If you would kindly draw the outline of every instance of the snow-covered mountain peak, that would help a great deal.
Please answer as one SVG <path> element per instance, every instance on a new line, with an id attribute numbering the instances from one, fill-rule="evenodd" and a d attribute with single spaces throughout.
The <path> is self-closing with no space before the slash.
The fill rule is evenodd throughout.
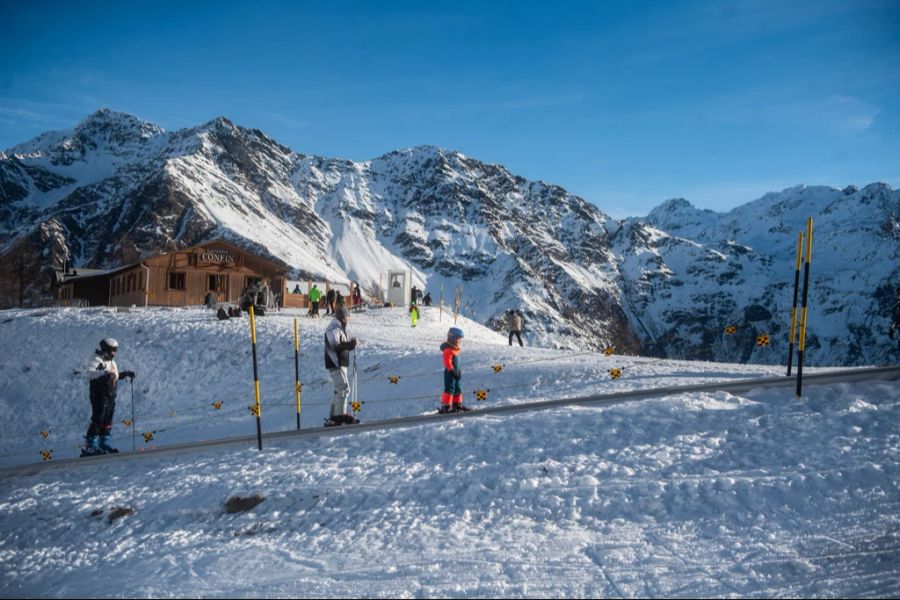
<path id="1" fill-rule="evenodd" d="M 405 148 L 363 162 L 299 154 L 256 129 L 242 127 L 223 116 L 171 134 L 129 115 L 101 109 L 69 132 L 50 132 L 24 145 L 35 152 L 0 155 L 0 245 L 7 259 L 15 251 L 30 253 L 39 269 L 67 257 L 79 267 L 113 267 L 145 256 L 221 237 L 292 266 L 298 278 L 360 283 L 367 296 L 380 287 L 388 269 L 410 269 L 415 284 L 436 294 L 462 289 L 464 314 L 493 327 L 509 307 L 523 309 L 531 342 L 555 346 L 601 348 L 611 344 L 623 352 L 758 362 L 781 360 L 787 283 L 799 232 L 810 215 L 816 219 L 816 300 L 827 319 L 810 316 L 810 346 L 820 349 L 815 363 L 881 363 L 890 345 L 874 333 L 900 276 L 900 194 L 883 183 L 841 190 L 820 186 L 798 186 L 770 194 L 723 214 L 699 209 L 683 198 L 668 200 L 643 219 L 613 220 L 596 206 L 552 183 L 519 177 L 504 167 L 430 144 Z M 771 334 L 774 351 L 755 350 L 754 333 Z M 726 324 L 743 324 L 741 343 L 720 334 Z M 41 226 L 54 221 L 54 237 Z"/>

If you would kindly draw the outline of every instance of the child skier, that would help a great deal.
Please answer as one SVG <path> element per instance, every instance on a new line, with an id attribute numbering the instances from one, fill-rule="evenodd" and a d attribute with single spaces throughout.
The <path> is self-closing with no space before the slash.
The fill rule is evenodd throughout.
<path id="1" fill-rule="evenodd" d="M 439 414 L 472 410 L 462 405 L 462 393 L 460 381 L 462 376 L 459 362 L 460 344 L 464 336 L 463 332 L 460 328 L 452 327 L 448 332 L 447 340 L 441 346 L 444 368 L 444 389 L 439 410 Z"/>
<path id="2" fill-rule="evenodd" d="M 416 327 L 418 320 L 420 316 L 419 310 L 416 304 L 411 304 L 409 308 L 409 313 L 411 317 L 412 327 Z"/>

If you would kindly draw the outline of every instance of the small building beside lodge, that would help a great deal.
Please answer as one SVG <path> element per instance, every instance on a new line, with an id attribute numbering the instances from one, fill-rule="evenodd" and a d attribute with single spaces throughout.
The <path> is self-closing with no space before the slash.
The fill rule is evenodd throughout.
<path id="1" fill-rule="evenodd" d="M 238 303 L 243 290 L 254 283 L 265 282 L 276 292 L 284 289 L 289 266 L 281 263 L 260 257 L 227 242 L 217 240 L 166 254 L 157 255 L 113 270 L 98 273 L 64 274 L 58 289 L 58 298 L 62 303 L 84 300 L 91 306 L 105 305 L 114 306 L 174 306 L 203 305 L 209 292 L 214 292 L 218 303 Z"/>

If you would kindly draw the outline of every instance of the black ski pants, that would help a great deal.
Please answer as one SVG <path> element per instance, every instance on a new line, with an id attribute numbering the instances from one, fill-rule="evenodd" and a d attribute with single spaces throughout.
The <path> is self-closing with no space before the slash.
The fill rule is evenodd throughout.
<path id="1" fill-rule="evenodd" d="M 520 331 L 510 331 L 509 334 L 509 346 L 512 346 L 513 336 L 515 336 L 518 340 L 519 345 L 523 347 L 522 337 L 521 339 Z"/>
<path id="2" fill-rule="evenodd" d="M 116 400 L 115 396 L 97 395 L 92 393 L 91 398 L 92 413 L 91 420 L 86 436 L 108 436 L 111 430 Z"/>

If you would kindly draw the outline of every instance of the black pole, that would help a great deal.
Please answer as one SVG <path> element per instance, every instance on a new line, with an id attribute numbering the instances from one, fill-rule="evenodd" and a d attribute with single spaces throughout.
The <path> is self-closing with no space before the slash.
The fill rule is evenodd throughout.
<path id="1" fill-rule="evenodd" d="M 255 399 L 256 403 L 253 411 L 256 417 L 256 421 L 258 441 L 258 449 L 262 451 L 261 422 L 261 413 L 257 359 L 256 334 L 254 307 L 252 304 L 249 308 L 251 329 L 252 351 L 254 382 Z"/>
<path id="2" fill-rule="evenodd" d="M 802 373 L 808 311 L 808 302 L 809 282 L 812 242 L 812 233 L 813 221 L 811 217 L 807 220 L 807 240 L 806 259 L 804 277 L 804 284 L 802 304 L 802 317 L 801 321 L 800 334 L 798 358 L 798 369 L 796 395 L 798 399 L 802 396 Z"/>
<path id="3" fill-rule="evenodd" d="M 301 430 L 301 418 L 300 393 L 299 358 L 298 329 L 298 320 L 294 319 L 294 338 L 295 360 L 295 388 L 296 410 L 296 424 L 297 430 Z"/>
<path id="4" fill-rule="evenodd" d="M 795 279 L 793 297 L 793 303 L 791 315 L 791 322 L 789 346 L 787 361 L 787 376 L 792 375 L 792 367 L 794 347 L 796 336 L 797 310 L 801 263 L 802 261 L 803 241 L 804 233 L 801 231 L 798 237 L 798 242 L 795 272 Z"/>

